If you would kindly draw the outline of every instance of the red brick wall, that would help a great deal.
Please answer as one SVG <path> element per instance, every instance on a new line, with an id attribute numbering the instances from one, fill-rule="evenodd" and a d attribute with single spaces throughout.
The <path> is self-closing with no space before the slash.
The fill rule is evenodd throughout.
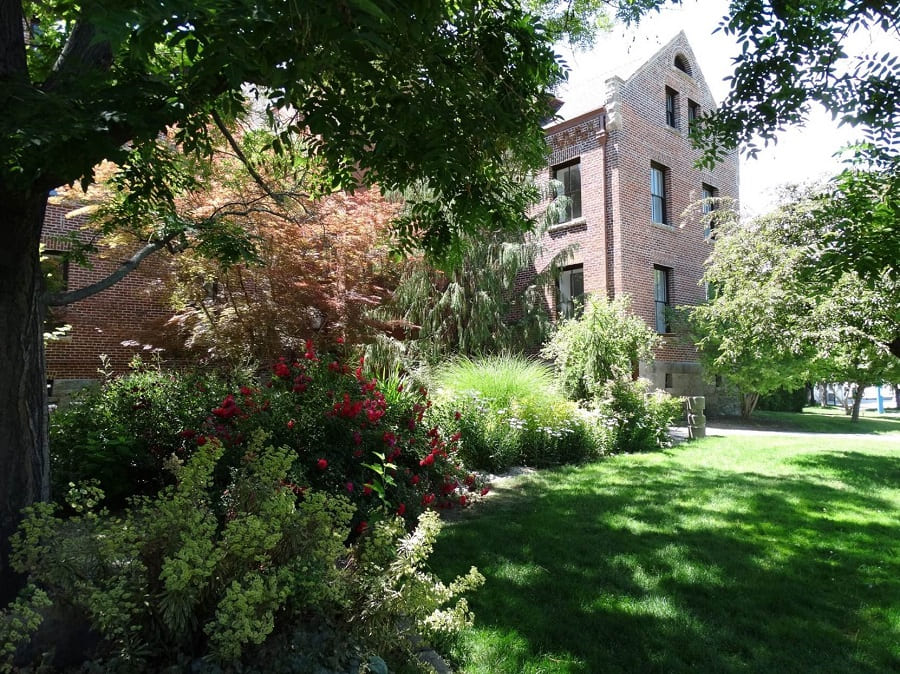
<path id="1" fill-rule="evenodd" d="M 709 111 L 715 105 L 686 40 L 681 35 L 619 86 L 609 107 L 615 112 L 610 115 L 608 143 L 620 149 L 607 165 L 610 180 L 615 187 L 613 198 L 617 203 L 607 218 L 615 245 L 613 253 L 613 295 L 631 295 L 634 311 L 653 326 L 655 321 L 654 265 L 672 268 L 670 301 L 673 306 L 697 303 L 705 299 L 705 289 L 699 284 L 710 249 L 696 208 L 688 210 L 701 196 L 702 182 L 715 187 L 720 197 L 738 197 L 738 159 L 734 153 L 712 171 L 698 169 L 693 165 L 700 155 L 688 138 L 688 99 L 698 103 L 701 111 Z M 666 187 L 668 227 L 651 223 L 650 173 L 651 161 L 667 168 Z M 691 344 L 670 336 L 656 355 L 658 361 L 696 361 L 696 354 Z M 665 103 L 666 86 L 678 93 L 677 129 L 666 124 Z M 688 60 L 693 77 L 673 66 L 676 53 L 684 55 Z"/>
<path id="2" fill-rule="evenodd" d="M 56 316 L 73 328 L 62 340 L 47 343 L 47 377 L 55 379 L 98 378 L 99 354 L 108 354 L 113 369 L 118 372 L 124 371 L 132 357 L 138 353 L 149 355 L 150 349 L 144 349 L 145 345 L 154 346 L 161 327 L 172 314 L 166 307 L 166 284 L 168 276 L 168 262 L 164 254 L 158 252 L 145 259 L 137 269 L 109 289 L 80 302 L 56 310 Z M 75 290 L 100 280 L 116 269 L 122 261 L 131 256 L 135 249 L 121 248 L 103 250 L 92 258 L 93 268 L 88 270 L 70 262 L 68 272 L 68 290 Z M 65 218 L 72 208 L 61 205 L 48 205 L 43 233 L 44 250 L 66 250 L 69 246 L 58 237 L 77 231 L 86 223 L 83 217 Z M 134 346 L 122 345 L 129 341 L 139 342 Z M 85 241 L 89 235 L 85 232 L 78 237 Z"/>
<path id="3" fill-rule="evenodd" d="M 585 291 L 599 291 L 605 289 L 606 285 L 605 227 L 604 223 L 605 203 L 607 198 L 604 172 L 606 148 L 605 111 L 602 109 L 559 126 L 548 135 L 548 142 L 551 148 L 550 167 L 578 158 L 581 166 L 581 199 L 582 215 L 571 222 L 554 226 L 542 241 L 544 252 L 536 261 L 536 268 L 543 269 L 563 248 L 575 244 L 577 248 L 565 265 L 583 264 Z M 555 293 L 550 293 L 549 302 L 556 304 Z M 543 177 L 549 180 L 549 172 Z"/>
<path id="4" fill-rule="evenodd" d="M 699 104 L 701 112 L 711 110 L 715 105 L 685 38 L 680 35 L 625 81 L 615 78 L 607 83 L 611 94 L 606 107 L 548 129 L 548 142 L 551 149 L 550 166 L 581 157 L 582 220 L 554 230 L 544 240 L 549 255 L 574 242 L 580 247 L 571 263 L 584 265 L 585 292 L 605 293 L 611 297 L 630 295 L 634 312 L 655 327 L 654 265 L 671 268 L 670 303 L 674 306 L 697 303 L 705 299 L 705 290 L 699 284 L 710 249 L 697 209 L 685 213 L 700 197 L 703 182 L 716 188 L 720 197 L 738 197 L 738 160 L 734 153 L 711 172 L 693 167 L 699 156 L 687 136 L 689 99 Z M 666 185 L 668 225 L 662 226 L 651 223 L 650 169 L 652 161 L 667 168 Z M 698 358 L 692 345 L 672 334 L 656 354 L 658 362 L 695 362 Z M 669 127 L 666 120 L 665 87 L 678 91 L 678 129 Z M 675 54 L 685 55 L 694 76 L 674 68 Z"/>

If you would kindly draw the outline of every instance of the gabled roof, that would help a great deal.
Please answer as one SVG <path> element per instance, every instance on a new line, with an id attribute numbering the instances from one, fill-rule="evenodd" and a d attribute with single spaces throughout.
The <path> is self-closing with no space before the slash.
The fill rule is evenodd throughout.
<path id="1" fill-rule="evenodd" d="M 624 81 L 628 80 L 644 66 L 679 39 L 688 40 L 683 30 L 663 44 L 659 36 L 636 33 L 629 34 L 621 33 L 602 36 L 592 52 L 571 54 L 565 59 L 570 69 L 569 80 L 561 85 L 553 94 L 564 102 L 558 110 L 556 117 L 545 126 L 553 126 L 592 111 L 602 108 L 611 97 L 606 83 L 610 78 L 617 77 Z"/>

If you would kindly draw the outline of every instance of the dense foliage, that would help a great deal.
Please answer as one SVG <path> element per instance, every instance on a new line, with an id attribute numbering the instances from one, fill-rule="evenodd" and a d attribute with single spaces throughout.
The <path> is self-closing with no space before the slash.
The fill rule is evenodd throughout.
<path id="1" fill-rule="evenodd" d="M 546 340 L 551 330 L 546 290 L 573 251 L 570 245 L 549 257 L 541 241 L 549 225 L 557 221 L 557 211 L 564 198 L 532 218 L 523 217 L 520 232 L 496 232 L 491 220 L 486 221 L 478 233 L 461 236 L 451 264 L 438 268 L 421 256 L 408 259 L 390 300 L 373 313 L 387 325 L 394 328 L 392 337 L 382 337 L 370 353 L 398 356 L 405 360 L 435 364 L 448 357 L 534 351 Z M 530 178 L 524 176 L 507 188 L 522 194 L 535 208 L 539 192 Z"/>
<path id="2" fill-rule="evenodd" d="M 715 290 L 712 300 L 691 309 L 691 317 L 706 370 L 725 375 L 741 389 L 744 398 L 743 415 L 751 414 L 758 396 L 782 387 L 795 388 L 814 380 L 856 382 L 860 391 L 864 386 L 896 378 L 900 372 L 900 359 L 890 353 L 900 324 L 900 304 L 897 279 L 886 273 L 877 279 L 864 279 L 854 271 L 836 271 L 819 268 L 834 223 L 821 208 L 821 195 L 794 192 L 776 211 L 748 223 L 722 218 L 705 279 Z"/>
<path id="3" fill-rule="evenodd" d="M 437 412 L 444 424 L 457 423 L 460 437 L 460 454 L 466 462 L 476 468 L 499 471 L 518 465 L 541 466 L 579 462 L 599 455 L 599 451 L 577 406 L 559 392 L 550 369 L 537 362 L 514 356 L 493 356 L 473 360 L 462 358 L 441 366 L 435 373 Z"/>
<path id="4" fill-rule="evenodd" d="M 802 412 L 808 401 L 808 394 L 805 386 L 791 390 L 780 388 L 760 396 L 756 407 L 761 410 L 788 412 L 793 412 L 797 413 Z"/>
<path id="5" fill-rule="evenodd" d="M 153 494 L 168 480 L 163 467 L 174 456 L 183 459 L 194 454 L 215 437 L 226 450 L 215 479 L 221 486 L 228 478 L 230 469 L 240 464 L 250 441 L 260 431 L 275 445 L 294 452 L 289 481 L 298 492 L 310 489 L 345 497 L 357 507 L 354 525 L 363 530 L 369 520 L 384 512 L 396 513 L 411 523 L 426 508 L 448 508 L 466 504 L 481 493 L 483 482 L 466 471 L 457 453 L 460 444 L 455 419 L 440 429 L 425 417 L 431 405 L 426 390 L 397 374 L 379 379 L 369 375 L 362 360 L 353 369 L 336 354 L 316 353 L 312 342 L 306 342 L 304 354 L 295 360 L 281 358 L 257 385 L 248 378 L 228 382 L 216 376 L 146 369 L 108 382 L 100 389 L 53 416 L 53 453 L 57 477 L 57 499 L 63 498 L 70 482 L 95 484 L 110 496 L 109 505 L 119 507 L 128 495 Z"/>
<path id="6" fill-rule="evenodd" d="M 629 311 L 630 302 L 626 297 L 610 301 L 600 296 L 587 296 L 581 315 L 561 323 L 550 341 L 541 352 L 543 356 L 553 361 L 563 389 L 574 400 L 588 400 L 597 396 L 609 380 L 629 379 L 638 362 L 650 358 L 654 347 L 658 344 L 659 338 L 644 321 Z"/>
<path id="7" fill-rule="evenodd" d="M 659 390 L 654 391 L 649 381 L 642 379 L 635 381 L 612 379 L 599 388 L 590 404 L 592 425 L 597 444 L 611 453 L 649 451 L 671 445 L 669 426 L 682 419 L 684 412 L 682 400 Z"/>
<path id="8" fill-rule="evenodd" d="M 71 484 L 96 483 L 105 492 L 108 506 L 119 507 L 129 496 L 154 494 L 167 482 L 164 465 L 175 452 L 184 455 L 189 440 L 180 434 L 186 429 L 200 427 L 213 409 L 232 390 L 251 381 L 250 373 L 233 372 L 227 377 L 213 371 L 163 371 L 158 366 L 134 361 L 134 371 L 124 376 L 106 378 L 98 388 L 87 390 L 68 404 L 52 414 L 50 424 L 53 495 L 58 502 L 63 500 Z"/>
<path id="9" fill-rule="evenodd" d="M 528 204 L 506 188 L 515 174 L 544 164 L 542 123 L 548 111 L 547 91 L 563 73 L 551 47 L 558 34 L 546 33 L 535 15 L 520 4 L 490 0 L 387 2 L 380 0 L 303 4 L 266 0 L 228 2 L 168 0 L 105 4 L 21 0 L 3 3 L 0 13 L 0 109 L 0 194 L 10 235 L 0 253 L 0 314 L 4 319 L 0 390 L 0 573 L 7 588 L 8 538 L 24 505 L 49 498 L 49 460 L 44 365 L 42 361 L 43 317 L 47 306 L 71 303 L 109 286 L 154 252 L 192 247 L 229 260 L 253 253 L 235 234 L 228 208 L 201 218 L 182 218 L 175 199 L 184 186 L 200 180 L 221 132 L 249 112 L 273 133 L 266 149 L 275 157 L 315 157 L 322 167 L 323 182 L 332 189 L 366 185 L 393 192 L 415 183 L 426 186 L 432 197 L 395 226 L 400 245 L 435 253 L 450 248 L 457 235 L 486 225 L 518 229 Z M 117 225 L 143 232 L 142 247 L 102 283 L 48 296 L 39 267 L 39 247 L 48 193 L 64 184 L 91 180 L 93 168 L 106 159 L 118 165 L 124 218 Z M 231 146 L 252 177 L 259 176 L 253 161 Z M 169 131 L 176 145 L 162 139 Z"/>
<path id="10" fill-rule="evenodd" d="M 259 433 L 248 445 L 239 464 L 231 468 L 225 489 L 214 485 L 227 448 L 212 439 L 183 462 L 175 457 L 168 463 L 176 482 L 153 497 L 140 498 L 116 516 L 78 503 L 73 504 L 82 514 L 62 519 L 49 504 L 34 505 L 14 543 L 16 565 L 55 600 L 75 607 L 103 639 L 88 666 L 91 671 L 118 672 L 167 671 L 170 666 L 197 672 L 355 671 L 372 656 L 381 656 L 394 663 L 412 660 L 411 635 L 451 632 L 472 621 L 464 600 L 451 603 L 459 593 L 477 586 L 483 580 L 475 570 L 445 586 L 423 568 L 439 528 L 434 513 L 423 514 L 415 531 L 407 537 L 399 520 L 385 519 L 355 545 L 347 545 L 354 510 L 347 499 L 312 490 L 298 492 L 289 481 L 296 457 L 289 448 L 273 449 Z"/>

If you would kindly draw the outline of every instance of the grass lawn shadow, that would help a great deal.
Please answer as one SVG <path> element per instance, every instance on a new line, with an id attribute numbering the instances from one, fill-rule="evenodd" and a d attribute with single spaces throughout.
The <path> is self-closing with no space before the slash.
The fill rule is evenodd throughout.
<path id="1" fill-rule="evenodd" d="M 473 563 L 489 578 L 484 588 L 469 599 L 478 621 L 459 647 L 460 669 L 467 672 L 715 672 L 748 671 L 797 672 L 882 672 L 900 668 L 900 564 L 896 457 L 862 452 L 790 455 L 784 463 L 786 475 L 705 465 L 696 445 L 667 454 L 618 457 L 591 466 L 550 471 L 518 482 L 519 486 L 484 505 L 479 515 L 449 526 L 442 535 L 433 563 L 442 577 L 465 571 Z M 722 437 L 705 444 L 711 452 Z"/>

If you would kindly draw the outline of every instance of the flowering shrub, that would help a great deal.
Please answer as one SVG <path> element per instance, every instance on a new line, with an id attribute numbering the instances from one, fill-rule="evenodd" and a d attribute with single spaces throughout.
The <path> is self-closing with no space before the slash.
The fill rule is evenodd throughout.
<path id="1" fill-rule="evenodd" d="M 425 509 L 444 509 L 468 505 L 482 490 L 481 480 L 465 470 L 458 455 L 460 434 L 446 435 L 437 427 L 426 424 L 426 413 L 431 406 L 426 389 L 413 387 L 405 377 L 393 376 L 380 381 L 366 372 L 362 358 L 354 369 L 332 356 L 317 353 L 312 342 L 307 342 L 303 357 L 295 360 L 281 359 L 273 365 L 269 379 L 261 387 L 243 387 L 225 396 L 199 428 L 182 430 L 182 436 L 189 436 L 200 446 L 214 436 L 226 446 L 226 465 L 235 465 L 245 451 L 247 439 L 257 430 L 265 431 L 274 445 L 292 448 L 295 458 L 290 475 L 290 486 L 299 493 L 309 489 L 343 495 L 358 508 L 354 527 L 360 533 L 371 525 L 371 518 L 395 514 L 411 522 Z"/>
<path id="2" fill-rule="evenodd" d="M 288 481 L 295 452 L 264 445 L 261 432 L 246 444 L 246 453 L 224 487 L 214 486 L 226 450 L 218 440 L 209 440 L 185 462 L 175 459 L 169 462 L 176 483 L 153 497 L 139 498 L 117 515 L 92 511 L 61 519 L 52 504 L 33 505 L 13 543 L 13 566 L 47 591 L 50 599 L 76 608 L 102 639 L 92 661 L 78 671 L 127 672 L 151 671 L 236 672 L 358 671 L 360 663 L 383 655 L 394 668 L 412 660 L 406 634 L 419 628 L 453 632 L 472 620 L 466 604 L 456 596 L 482 582 L 475 569 L 446 586 L 423 569 L 440 523 L 434 513 L 425 513 L 409 536 L 394 517 L 373 525 L 373 534 L 348 546 L 353 508 L 346 498 L 307 489 L 301 497 Z M 4 645 L 20 639 L 33 629 L 48 596 L 32 591 L 0 618 L 0 672 L 13 651 Z"/>
<path id="3" fill-rule="evenodd" d="M 637 381 L 611 381 L 600 389 L 589 414 L 593 422 L 594 433 L 598 443 L 606 453 L 647 451 L 672 444 L 667 428 L 683 414 L 682 400 L 660 391 L 651 391 L 650 381 L 642 379 Z"/>
<path id="4" fill-rule="evenodd" d="M 121 377 L 109 378 L 97 389 L 87 391 L 66 406 L 53 412 L 50 417 L 51 474 L 53 495 L 58 498 L 68 491 L 70 483 L 96 482 L 105 492 L 108 506 L 121 506 L 129 496 L 154 494 L 170 480 L 162 465 L 174 453 L 182 454 L 197 445 L 192 438 L 178 434 L 184 429 L 198 427 L 227 392 L 243 382 L 250 381 L 249 373 L 237 371 L 226 377 L 216 372 L 165 371 L 136 360 L 133 372 Z"/>

